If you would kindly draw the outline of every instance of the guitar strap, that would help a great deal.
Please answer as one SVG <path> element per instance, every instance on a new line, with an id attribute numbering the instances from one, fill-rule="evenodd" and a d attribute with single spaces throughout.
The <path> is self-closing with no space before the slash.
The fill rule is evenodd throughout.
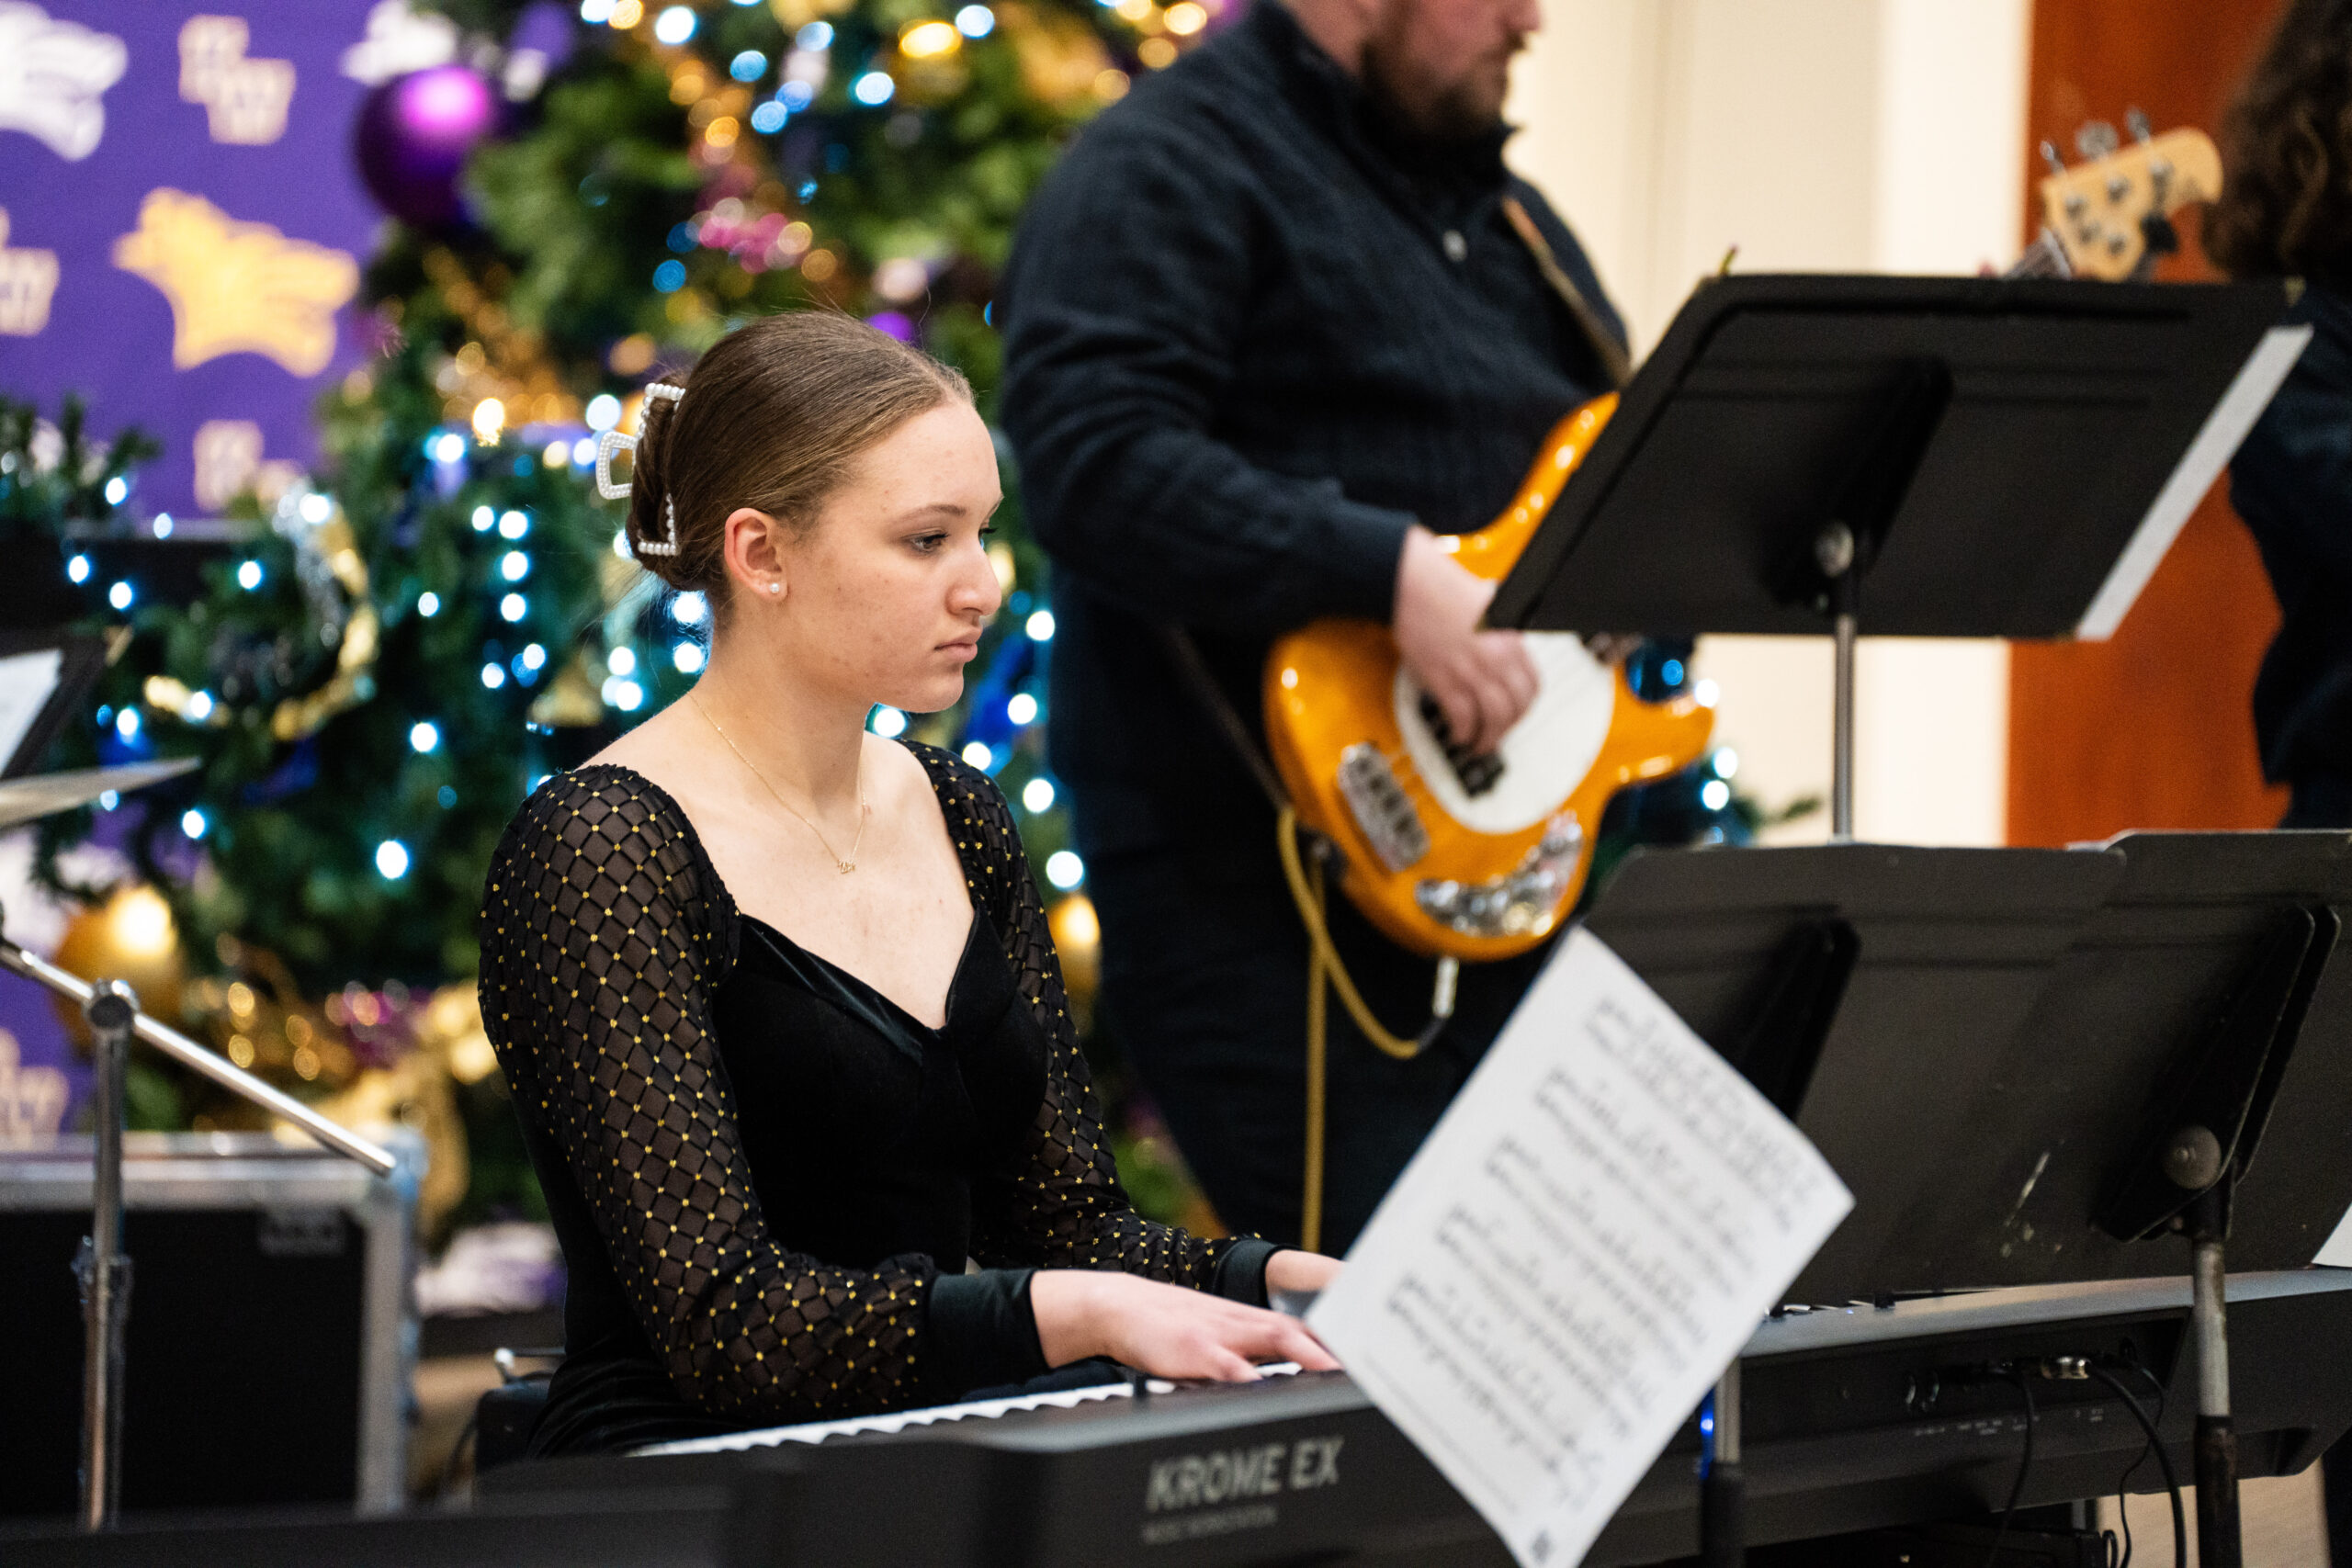
<path id="1" fill-rule="evenodd" d="M 1612 389 L 1622 389 L 1631 378 L 1632 367 L 1628 355 L 1563 267 L 1532 217 L 1516 197 L 1506 194 L 1500 207 L 1514 231 L 1532 254 L 1544 280 L 1565 304 L 1596 355 Z"/>

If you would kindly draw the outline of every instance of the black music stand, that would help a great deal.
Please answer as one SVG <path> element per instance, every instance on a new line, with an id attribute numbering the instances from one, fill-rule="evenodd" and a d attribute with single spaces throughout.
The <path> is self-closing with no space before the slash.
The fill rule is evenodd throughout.
<path id="1" fill-rule="evenodd" d="M 2284 305 L 2278 285 L 2123 285 L 2043 280 L 1756 275 L 1710 282 L 1686 303 L 1491 604 L 1493 625 L 1552 630 L 1834 635 L 1838 645 L 1832 822 L 1838 838 L 1851 837 L 1853 641 L 1859 634 L 2024 637 L 2109 635 L 2300 351 L 2307 328 L 2265 339 Z"/>
<path id="2" fill-rule="evenodd" d="M 2132 834 L 2101 851 L 1923 850 L 1865 846 L 1637 854 L 1597 900 L 1588 922 L 1699 1032 L 1792 1113 L 1856 1194 L 1855 1211 L 1792 1286 L 1794 1299 L 1827 1303 L 1972 1287 L 2130 1278 L 2148 1272 L 2138 1241 L 2178 1233 L 2189 1239 L 2200 1374 L 2197 1459 L 2203 1561 L 2236 1562 L 2235 1477 L 2221 1300 L 2224 1236 L 2243 1269 L 2303 1268 L 2352 1205 L 2352 1129 L 2339 1113 L 2352 1089 L 2352 963 L 2327 963 L 2352 902 L 2352 833 Z"/>

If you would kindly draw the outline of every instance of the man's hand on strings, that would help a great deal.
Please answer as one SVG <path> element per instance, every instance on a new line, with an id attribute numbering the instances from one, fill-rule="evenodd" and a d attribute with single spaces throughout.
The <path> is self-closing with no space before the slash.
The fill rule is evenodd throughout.
<path id="1" fill-rule="evenodd" d="M 1437 536 L 1418 525 L 1408 529 L 1398 563 L 1392 630 L 1408 674 L 1439 704 L 1453 739 L 1476 755 L 1492 751 L 1533 701 L 1539 683 L 1535 664 L 1518 631 L 1484 629 L 1479 623 L 1497 586 L 1465 570 L 1441 547 Z"/>

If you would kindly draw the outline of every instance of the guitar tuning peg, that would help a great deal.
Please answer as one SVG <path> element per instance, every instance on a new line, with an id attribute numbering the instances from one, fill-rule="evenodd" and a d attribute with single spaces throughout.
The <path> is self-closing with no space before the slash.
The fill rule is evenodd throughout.
<path id="1" fill-rule="evenodd" d="M 2052 175 L 2062 175 L 2066 172 L 2064 164 L 2053 143 L 2045 138 L 2039 143 L 2039 152 Z"/>
<path id="2" fill-rule="evenodd" d="M 2127 110 L 2126 122 L 2127 130 L 2135 141 L 2144 143 L 2152 140 L 2152 125 L 2146 114 L 2136 106 Z"/>
<path id="3" fill-rule="evenodd" d="M 2083 157 L 2094 161 L 2107 157 L 2120 147 L 2120 139 L 2113 124 L 2104 121 L 2093 121 L 2087 123 L 2077 131 L 2075 139 L 2076 149 Z"/>

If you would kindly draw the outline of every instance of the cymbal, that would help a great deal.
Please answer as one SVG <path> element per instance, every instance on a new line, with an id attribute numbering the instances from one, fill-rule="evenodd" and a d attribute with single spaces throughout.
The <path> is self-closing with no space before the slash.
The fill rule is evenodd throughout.
<path id="1" fill-rule="evenodd" d="M 181 759 L 97 769 L 72 771 L 0 781 L 0 829 L 85 805 L 109 792 L 129 793 L 183 774 L 198 767 L 198 758 Z"/>

